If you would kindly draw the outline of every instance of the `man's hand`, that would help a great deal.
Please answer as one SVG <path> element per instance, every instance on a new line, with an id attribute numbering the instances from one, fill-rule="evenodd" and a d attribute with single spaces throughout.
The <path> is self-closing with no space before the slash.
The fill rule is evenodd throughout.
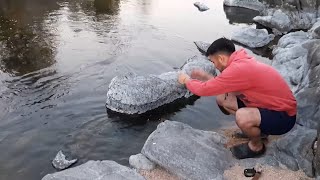
<path id="1" fill-rule="evenodd" d="M 214 76 L 200 69 L 195 69 L 197 70 L 193 70 L 191 74 L 191 78 L 196 79 L 203 81 L 207 81 L 212 78 L 214 77 Z"/>
<path id="2" fill-rule="evenodd" d="M 187 81 L 191 80 L 190 79 L 190 78 L 187 74 L 183 73 L 179 73 L 178 78 L 178 82 L 183 85 L 187 83 Z"/>

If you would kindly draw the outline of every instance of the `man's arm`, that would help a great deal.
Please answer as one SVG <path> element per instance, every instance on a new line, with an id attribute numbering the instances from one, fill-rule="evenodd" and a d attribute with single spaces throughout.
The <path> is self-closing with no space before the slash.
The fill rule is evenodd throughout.
<path id="1" fill-rule="evenodd" d="M 186 85 L 186 86 L 192 93 L 197 95 L 200 96 L 213 96 L 226 93 L 233 92 L 241 91 L 246 89 L 250 87 L 250 82 L 248 78 L 235 66 L 232 66 L 223 71 L 220 75 L 214 78 L 214 77 L 204 82 L 198 80 L 192 79 L 190 79 L 187 75 L 181 77 L 181 82 Z M 180 75 L 179 78 L 180 80 Z"/>

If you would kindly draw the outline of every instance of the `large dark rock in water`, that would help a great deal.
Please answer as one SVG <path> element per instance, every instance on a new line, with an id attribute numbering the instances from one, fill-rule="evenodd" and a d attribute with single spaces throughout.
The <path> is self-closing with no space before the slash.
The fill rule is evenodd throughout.
<path id="1" fill-rule="evenodd" d="M 139 76 L 131 73 L 126 75 L 114 77 L 110 83 L 107 95 L 106 107 L 111 110 L 117 112 L 127 114 L 141 114 L 146 112 L 157 108 L 161 106 L 172 102 L 178 99 L 191 96 L 190 92 L 182 85 L 177 82 L 179 72 L 169 72 L 159 75 Z M 201 69 L 211 74 L 215 74 L 215 69 L 212 63 L 202 56 L 194 56 L 185 63 L 181 69 L 181 71 L 186 73 L 190 75 L 193 69 Z"/>

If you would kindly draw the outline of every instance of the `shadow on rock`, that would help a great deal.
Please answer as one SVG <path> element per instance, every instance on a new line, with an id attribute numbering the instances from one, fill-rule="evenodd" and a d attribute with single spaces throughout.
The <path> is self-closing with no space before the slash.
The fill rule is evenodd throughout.
<path id="1" fill-rule="evenodd" d="M 129 126 L 139 125 L 143 125 L 149 121 L 157 121 L 167 117 L 173 114 L 174 113 L 179 111 L 184 108 L 188 105 L 193 105 L 196 100 L 200 98 L 199 97 L 194 95 L 188 98 L 182 98 L 178 99 L 171 103 L 163 105 L 155 109 L 146 112 L 142 114 L 125 114 L 113 111 L 107 108 L 107 113 L 109 118 L 115 118 L 124 123 L 128 123 Z"/>

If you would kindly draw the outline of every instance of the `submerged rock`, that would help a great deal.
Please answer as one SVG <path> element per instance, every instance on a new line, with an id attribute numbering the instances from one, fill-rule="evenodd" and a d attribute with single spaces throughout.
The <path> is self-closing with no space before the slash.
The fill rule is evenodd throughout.
<path id="1" fill-rule="evenodd" d="M 155 168 L 155 164 L 148 159 L 143 155 L 141 153 L 139 154 L 130 156 L 129 159 L 129 164 L 136 169 L 141 170 L 151 170 Z"/>
<path id="2" fill-rule="evenodd" d="M 205 11 L 209 10 L 209 6 L 208 8 L 205 4 L 199 2 L 195 2 L 194 5 L 195 6 L 197 7 L 199 11 Z"/>
<path id="3" fill-rule="evenodd" d="M 262 47 L 268 44 L 273 40 L 275 36 L 272 34 L 268 34 L 268 31 L 265 29 L 257 29 L 250 27 L 246 27 L 248 28 L 243 28 L 239 30 L 234 33 L 233 34 L 231 39 L 234 41 L 235 41 L 251 48 L 257 48 Z"/>
<path id="4" fill-rule="evenodd" d="M 80 165 L 79 166 L 62 171 L 51 174 L 49 174 L 42 178 L 42 180 L 85 180 L 83 179 L 90 180 L 106 179 L 115 180 L 144 180 L 144 178 L 139 174 L 135 171 L 127 167 L 121 165 L 113 161 L 105 160 L 103 161 L 89 161 L 84 164 Z"/>
<path id="5" fill-rule="evenodd" d="M 65 169 L 69 167 L 73 164 L 77 162 L 77 159 L 70 160 L 66 160 L 66 158 L 62 151 L 60 150 L 57 154 L 53 161 L 52 162 L 53 165 L 56 169 L 61 170 Z"/>
<path id="6" fill-rule="evenodd" d="M 107 95 L 106 107 L 113 111 L 126 114 L 141 114 L 146 112 L 157 108 L 161 106 L 172 102 L 180 98 L 189 97 L 190 95 L 189 91 L 183 86 L 179 84 L 177 80 L 179 72 L 169 72 L 159 75 L 141 76 L 131 73 L 126 75 L 114 77 L 110 83 Z M 193 69 L 201 69 L 211 74 L 215 74 L 215 69 L 212 63 L 204 57 L 198 56 L 194 56 L 188 60 L 182 67 L 181 71 L 186 73 L 190 75 Z"/>
<path id="7" fill-rule="evenodd" d="M 225 137 L 215 132 L 205 131 L 194 129 L 187 125 L 179 122 L 166 121 L 158 125 L 157 129 L 149 136 L 141 152 L 152 161 L 174 174 L 177 175 L 183 179 L 197 180 L 218 179 L 222 179 L 223 172 L 232 162 L 231 153 L 222 146 L 226 141 Z"/>
<path id="8" fill-rule="evenodd" d="M 250 9 L 258 11 L 263 11 L 266 7 L 266 5 L 265 5 L 258 0 L 224 0 L 224 5 L 228 6 L 239 7 Z"/>

